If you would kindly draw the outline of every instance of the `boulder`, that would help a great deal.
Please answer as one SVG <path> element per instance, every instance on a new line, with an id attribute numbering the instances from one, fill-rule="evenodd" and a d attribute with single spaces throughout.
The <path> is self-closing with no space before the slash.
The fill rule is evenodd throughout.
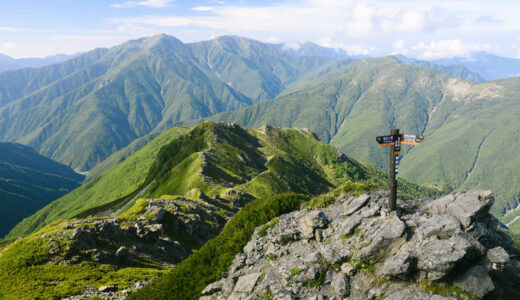
<path id="1" fill-rule="evenodd" d="M 509 254 L 501 247 L 494 247 L 496 248 L 489 249 L 486 255 L 486 258 L 488 262 L 488 268 L 492 270 L 496 270 L 503 269 L 506 264 L 509 263 Z"/>
<path id="2" fill-rule="evenodd" d="M 333 278 L 332 283 L 331 285 L 336 296 L 343 298 L 349 295 L 349 282 L 347 276 L 342 272 L 338 272 L 340 273 L 335 274 Z"/>
<path id="3" fill-rule="evenodd" d="M 472 190 L 458 195 L 455 200 L 447 205 L 445 212 L 457 218 L 462 224 L 466 228 L 470 227 L 475 220 L 488 214 L 489 209 L 494 201 L 493 193 L 487 190 Z"/>
<path id="4" fill-rule="evenodd" d="M 407 299 L 420 300 L 457 300 L 453 297 L 445 297 L 437 295 L 431 295 L 424 292 L 415 287 L 409 287 L 404 289 L 400 289 L 392 292 L 383 299 L 388 300 L 403 300 Z"/>
<path id="5" fill-rule="evenodd" d="M 223 281 L 221 280 L 219 281 L 218 281 L 208 285 L 202 292 L 202 295 L 209 295 L 213 294 L 222 290 L 223 285 Z"/>
<path id="6" fill-rule="evenodd" d="M 353 215 L 352 215 L 343 222 L 341 226 L 341 235 L 347 236 L 348 235 L 352 234 L 352 233 L 357 226 L 362 223 L 363 217 L 359 214 L 355 214 Z"/>
<path id="7" fill-rule="evenodd" d="M 491 263 L 506 264 L 509 262 L 509 254 L 501 247 L 496 247 L 489 250 L 488 250 L 487 254 L 487 258 Z"/>
<path id="8" fill-rule="evenodd" d="M 349 202 L 345 202 L 344 210 L 343 214 L 347 216 L 350 215 L 362 207 L 366 205 L 371 198 L 371 196 L 367 194 L 364 194 L 357 198 L 356 198 Z"/>
<path id="9" fill-rule="evenodd" d="M 341 271 L 347 275 L 348 276 L 349 276 L 353 275 L 356 271 L 356 270 L 350 263 L 346 262 L 341 265 Z"/>
<path id="10" fill-rule="evenodd" d="M 452 270 L 454 266 L 462 260 L 471 246 L 471 243 L 465 239 L 459 236 L 454 236 L 447 240 L 440 240 L 435 237 L 430 238 L 425 244 L 416 250 L 416 255 L 418 259 L 418 269 L 426 271 L 428 279 L 433 281 L 438 280 L 443 278 Z"/>
<path id="11" fill-rule="evenodd" d="M 426 239 L 432 236 L 436 236 L 441 239 L 447 239 L 457 233 L 461 232 L 461 225 L 459 221 L 454 217 L 450 215 L 444 214 L 439 215 L 435 215 L 430 218 L 417 229 L 416 234 L 419 239 Z"/>
<path id="12" fill-rule="evenodd" d="M 307 239 L 311 239 L 314 235 L 314 230 L 318 228 L 324 228 L 328 224 L 328 220 L 324 213 L 320 211 L 311 211 L 304 217 L 300 224 L 300 229 L 301 237 Z"/>
<path id="13" fill-rule="evenodd" d="M 487 294 L 495 289 L 495 286 L 487 271 L 485 267 L 481 265 L 475 265 L 467 270 L 467 271 L 461 274 L 454 279 L 454 284 L 458 287 L 468 292 L 481 298 Z"/>
<path id="14" fill-rule="evenodd" d="M 258 280 L 261 276 L 263 274 L 259 273 L 251 273 L 253 274 L 244 275 L 239 278 L 236 284 L 234 289 L 234 293 L 248 293 L 252 291 L 256 285 L 256 284 Z"/>
<path id="15" fill-rule="evenodd" d="M 361 248 L 358 253 L 358 259 L 370 263 L 374 263 L 385 257 L 389 256 L 396 252 L 399 248 L 406 240 L 403 235 L 405 231 L 406 226 L 395 214 L 384 222 L 381 230 L 377 231 L 371 236 L 367 237 L 362 243 Z"/>
<path id="16" fill-rule="evenodd" d="M 417 258 L 409 252 L 405 253 L 399 253 L 391 257 L 385 261 L 383 266 L 382 273 L 385 275 L 395 277 L 402 279 L 405 279 L 415 270 L 417 262 Z"/>
<path id="17" fill-rule="evenodd" d="M 309 263 L 315 263 L 320 262 L 322 257 L 320 253 L 321 252 L 312 252 L 303 258 L 303 261 Z"/>

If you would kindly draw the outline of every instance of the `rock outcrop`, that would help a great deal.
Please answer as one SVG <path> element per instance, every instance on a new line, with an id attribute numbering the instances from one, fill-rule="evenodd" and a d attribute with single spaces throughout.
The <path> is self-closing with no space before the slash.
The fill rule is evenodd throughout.
<path id="1" fill-rule="evenodd" d="M 257 234 L 261 227 L 257 228 L 251 240 L 235 258 L 229 270 L 221 280 L 207 286 L 202 293 L 201 300 L 218 299 L 455 299 L 469 299 L 486 297 L 490 299 L 509 299 L 520 297 L 520 290 L 511 287 L 520 284 L 518 263 L 509 259 L 508 249 L 512 243 L 511 238 L 499 228 L 499 222 L 487 212 L 494 201 L 490 191 L 455 192 L 439 199 L 409 200 L 399 200 L 397 212 L 388 213 L 385 198 L 382 193 L 365 194 L 358 197 L 340 195 L 332 205 L 318 209 L 309 208 L 280 216 L 278 223 L 267 230 L 267 234 Z"/>

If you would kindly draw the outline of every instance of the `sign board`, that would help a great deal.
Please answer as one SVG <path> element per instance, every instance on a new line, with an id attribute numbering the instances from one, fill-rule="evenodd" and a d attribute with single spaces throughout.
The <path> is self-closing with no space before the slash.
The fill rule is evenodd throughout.
<path id="1" fill-rule="evenodd" d="M 390 135 L 386 136 L 380 136 L 376 137 L 376 141 L 382 146 L 388 146 L 394 143 L 394 136 Z"/>
<path id="2" fill-rule="evenodd" d="M 401 143 L 403 144 L 416 145 L 424 140 L 424 136 L 420 135 L 401 135 L 402 141 Z"/>

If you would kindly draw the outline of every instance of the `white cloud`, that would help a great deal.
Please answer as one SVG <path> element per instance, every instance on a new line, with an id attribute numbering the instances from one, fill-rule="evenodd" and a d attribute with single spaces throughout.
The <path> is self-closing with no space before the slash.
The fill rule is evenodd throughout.
<path id="1" fill-rule="evenodd" d="M 5 53 L 3 54 L 11 53 L 15 51 L 17 46 L 16 45 L 15 43 L 10 42 L 0 43 L 0 53 Z"/>
<path id="2" fill-rule="evenodd" d="M 127 1 L 120 3 L 112 4 L 109 6 L 113 7 L 118 8 L 123 8 L 141 6 L 155 8 L 161 8 L 169 6 L 175 0 L 145 0 L 143 1 Z"/>
<path id="3" fill-rule="evenodd" d="M 211 11 L 215 10 L 215 7 L 213 6 L 199 6 L 191 8 L 192 10 L 199 11 Z"/>
<path id="4" fill-rule="evenodd" d="M 272 36 L 268 38 L 265 41 L 268 43 L 276 44 L 281 42 L 281 39 L 277 37 Z"/>
<path id="5" fill-rule="evenodd" d="M 296 42 L 286 42 L 288 43 L 283 43 L 282 49 L 285 50 L 298 50 L 301 46 L 301 44 Z"/>
<path id="6" fill-rule="evenodd" d="M 415 52 L 417 57 L 424 59 L 446 58 L 457 57 L 469 57 L 472 52 L 479 51 L 489 51 L 491 48 L 491 46 L 487 44 L 465 43 L 458 39 L 454 40 L 450 40 L 430 41 L 429 44 L 422 42 L 412 47 Z"/>
<path id="7" fill-rule="evenodd" d="M 245 6 L 240 4 L 226 4 L 215 6 L 195 6 L 190 10 L 205 13 L 204 15 L 192 16 L 171 15 L 167 16 L 147 16 L 124 18 L 114 18 L 110 20 L 117 23 L 128 23 L 169 28 L 184 27 L 190 26 L 220 31 L 224 34 L 247 34 L 263 32 L 267 37 L 281 30 L 294 35 L 314 35 L 324 36 L 341 35 L 358 39 L 373 36 L 381 36 L 404 33 L 411 33 L 434 32 L 440 29 L 457 27 L 461 24 L 461 20 L 445 9 L 433 6 L 415 7 L 411 9 L 406 8 L 397 10 L 381 1 L 343 0 L 308 0 L 301 2 L 288 1 L 272 5 Z M 131 1 L 133 5 L 144 2 Z"/>
<path id="8" fill-rule="evenodd" d="M 346 51 L 348 55 L 372 55 L 376 53 L 378 49 L 372 46 L 368 46 L 364 44 L 349 44 L 332 40 L 331 38 L 322 38 L 324 39 L 317 40 L 316 43 L 317 44 L 324 47 L 336 49 L 342 49 Z"/>
<path id="9" fill-rule="evenodd" d="M 395 55 L 400 54 L 405 55 L 409 52 L 404 45 L 404 41 L 403 40 L 399 40 L 393 43 L 392 42 L 393 51 L 389 54 Z"/>

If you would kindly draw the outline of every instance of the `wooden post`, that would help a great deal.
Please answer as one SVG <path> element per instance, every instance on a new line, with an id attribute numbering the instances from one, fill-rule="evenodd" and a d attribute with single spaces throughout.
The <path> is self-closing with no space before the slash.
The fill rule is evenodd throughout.
<path id="1" fill-rule="evenodd" d="M 397 186 L 396 162 L 396 153 L 401 150 L 396 148 L 396 144 L 400 148 L 399 129 L 391 129 L 390 135 L 394 137 L 394 143 L 390 147 L 390 151 L 389 180 L 389 193 L 390 191 L 388 202 L 388 208 L 389 212 L 394 211 L 396 206 Z"/>
<path id="2" fill-rule="evenodd" d="M 400 153 L 401 144 L 412 145 L 417 145 L 424 140 L 424 136 L 420 135 L 416 135 L 400 134 L 398 129 L 391 129 L 390 135 L 386 136 L 377 136 L 376 141 L 382 146 L 390 146 L 390 154 L 389 175 L 389 191 L 388 208 L 389 212 L 394 211 L 396 207 L 397 186 L 398 176 L 398 170 L 399 160 L 397 160 Z"/>

